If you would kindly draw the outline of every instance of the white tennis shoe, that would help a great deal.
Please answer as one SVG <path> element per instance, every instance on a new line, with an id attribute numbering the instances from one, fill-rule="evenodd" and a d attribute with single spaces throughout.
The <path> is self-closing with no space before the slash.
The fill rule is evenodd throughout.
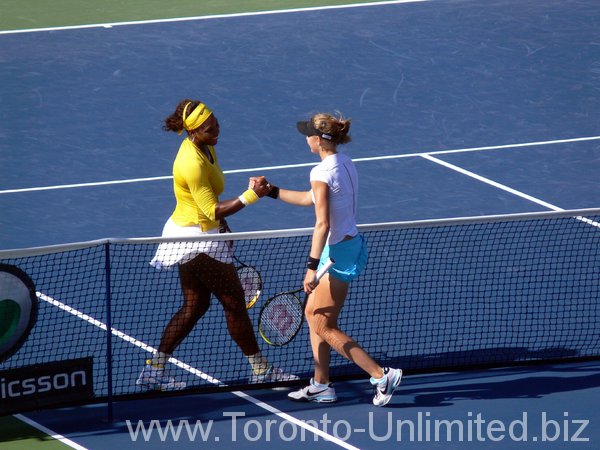
<path id="1" fill-rule="evenodd" d="M 136 381 L 136 385 L 140 386 L 146 389 L 163 391 L 170 390 L 180 390 L 186 388 L 187 383 L 176 381 L 174 377 L 165 374 L 165 369 L 160 367 L 151 366 L 151 360 L 147 360 L 145 365 L 141 373 Z"/>
<path id="2" fill-rule="evenodd" d="M 375 386 L 375 395 L 373 399 L 373 404 L 376 406 L 383 406 L 389 403 L 394 392 L 400 384 L 402 376 L 402 369 L 384 368 L 384 377 L 380 380 L 372 378 L 370 380 L 371 384 Z"/>
<path id="3" fill-rule="evenodd" d="M 301 389 L 288 394 L 288 398 L 294 401 L 324 403 L 332 403 L 337 401 L 337 396 L 334 388 L 331 383 L 324 387 L 320 387 L 315 385 L 312 377 L 309 385 Z"/>
<path id="4" fill-rule="evenodd" d="M 274 366 L 270 366 L 266 373 L 258 375 L 253 372 L 250 379 L 250 383 L 265 383 L 285 381 L 294 381 L 299 379 L 299 377 L 295 375 L 286 373 L 281 369 Z"/>

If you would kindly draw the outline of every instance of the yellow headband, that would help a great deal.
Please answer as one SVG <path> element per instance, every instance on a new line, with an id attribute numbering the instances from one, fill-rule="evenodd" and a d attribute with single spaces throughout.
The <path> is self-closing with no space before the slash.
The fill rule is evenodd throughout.
<path id="1" fill-rule="evenodd" d="M 184 108 L 183 115 L 183 124 L 185 130 L 190 131 L 196 129 L 202 125 L 212 114 L 212 112 L 205 104 L 201 103 L 186 117 L 186 113 L 189 106 L 190 106 L 191 102 L 188 102 Z"/>

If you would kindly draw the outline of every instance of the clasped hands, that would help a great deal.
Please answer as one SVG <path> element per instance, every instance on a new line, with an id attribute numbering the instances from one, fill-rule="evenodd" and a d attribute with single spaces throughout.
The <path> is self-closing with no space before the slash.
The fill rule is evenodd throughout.
<path id="1" fill-rule="evenodd" d="M 268 182 L 264 176 L 259 176 L 257 177 L 249 177 L 249 183 L 248 188 L 251 189 L 261 198 L 269 194 L 273 186 L 270 184 Z"/>

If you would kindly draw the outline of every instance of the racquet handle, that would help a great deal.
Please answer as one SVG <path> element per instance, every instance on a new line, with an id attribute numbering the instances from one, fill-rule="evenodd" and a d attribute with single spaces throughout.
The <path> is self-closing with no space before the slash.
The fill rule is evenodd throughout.
<path id="1" fill-rule="evenodd" d="M 329 258 L 316 274 L 314 282 L 318 282 L 327 272 L 335 263 L 335 260 Z"/>

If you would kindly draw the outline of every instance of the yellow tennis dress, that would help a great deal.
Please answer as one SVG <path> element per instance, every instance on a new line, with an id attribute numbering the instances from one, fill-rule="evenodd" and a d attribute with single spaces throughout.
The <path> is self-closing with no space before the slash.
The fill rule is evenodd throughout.
<path id="1" fill-rule="evenodd" d="M 167 242 L 161 243 L 151 264 L 158 269 L 171 267 L 178 263 L 182 264 L 191 260 L 199 254 L 204 253 L 222 262 L 233 263 L 233 256 L 228 244 L 224 241 L 208 241 L 206 235 L 218 233 L 219 223 L 215 216 L 215 211 L 219 195 L 224 191 L 224 174 L 218 163 L 215 150 L 212 146 L 208 147 L 213 160 L 212 164 L 205 154 L 186 138 L 181 145 L 173 165 L 173 182 L 176 205 L 174 212 L 164 226 L 162 236 L 170 238 L 185 237 L 198 237 L 203 240 L 192 242 Z"/>

